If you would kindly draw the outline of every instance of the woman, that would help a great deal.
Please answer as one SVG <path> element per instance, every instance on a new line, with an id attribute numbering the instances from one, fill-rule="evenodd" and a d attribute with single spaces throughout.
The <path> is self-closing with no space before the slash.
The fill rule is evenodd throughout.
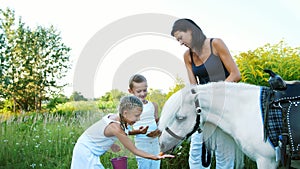
<path id="1" fill-rule="evenodd" d="M 238 82 L 241 77 L 237 66 L 224 42 L 218 38 L 207 38 L 204 34 L 199 26 L 193 21 L 189 19 L 180 19 L 174 22 L 171 34 L 173 36 L 179 41 L 181 45 L 185 45 L 188 49 L 184 54 L 184 60 L 190 83 L 199 85 L 218 81 Z M 216 169 L 223 168 L 225 169 L 234 168 L 234 160 L 235 152 L 233 140 L 229 136 L 222 132 L 216 132 L 217 135 L 216 140 L 215 154 L 216 158 Z M 197 132 L 192 135 L 190 148 L 189 165 L 191 169 L 196 169 L 203 168 L 201 161 L 202 151 L 202 133 Z M 224 137 L 232 140 L 232 145 L 221 145 L 218 141 L 219 139 Z"/>

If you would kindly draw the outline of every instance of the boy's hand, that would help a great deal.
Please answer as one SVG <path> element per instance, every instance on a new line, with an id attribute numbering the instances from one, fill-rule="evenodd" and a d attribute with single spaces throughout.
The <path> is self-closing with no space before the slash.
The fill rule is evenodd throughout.
<path id="1" fill-rule="evenodd" d="M 161 135 L 161 131 L 157 129 L 147 134 L 146 136 L 155 138 L 156 137 L 160 136 Z"/>
<path id="2" fill-rule="evenodd" d="M 139 129 L 139 134 L 146 134 L 149 127 L 150 126 L 143 127 L 145 126 L 141 126 Z"/>

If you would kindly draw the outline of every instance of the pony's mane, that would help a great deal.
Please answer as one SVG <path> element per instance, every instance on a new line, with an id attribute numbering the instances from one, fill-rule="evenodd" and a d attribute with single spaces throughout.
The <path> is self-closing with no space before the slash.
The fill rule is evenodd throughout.
<path id="1" fill-rule="evenodd" d="M 159 128 L 160 130 L 165 128 L 168 124 L 168 122 L 172 122 L 175 117 L 175 112 L 180 108 L 181 104 L 181 102 L 182 92 L 183 88 L 175 93 L 166 101 L 164 105 L 161 113 L 163 116 L 161 115 L 161 117 L 159 121 Z M 167 113 L 169 114 L 166 114 Z"/>
<path id="2" fill-rule="evenodd" d="M 231 88 L 235 89 L 239 88 L 246 89 L 255 88 L 259 86 L 251 84 L 240 82 L 238 83 L 234 82 L 230 82 L 220 81 L 218 82 L 211 82 L 203 85 L 199 85 L 199 86 L 203 86 L 203 87 L 207 86 L 207 87 L 211 86 L 216 87 L 221 87 L 223 88 L 225 85 L 227 89 L 231 89 Z"/>

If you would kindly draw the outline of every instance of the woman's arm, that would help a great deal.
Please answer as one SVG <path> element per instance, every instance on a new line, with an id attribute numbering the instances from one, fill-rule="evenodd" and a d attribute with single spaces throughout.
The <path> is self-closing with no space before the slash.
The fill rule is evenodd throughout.
<path id="1" fill-rule="evenodd" d="M 184 54 L 184 60 L 186 68 L 188 75 L 188 79 L 189 77 L 190 84 L 197 84 L 197 82 L 194 75 L 193 70 L 192 72 L 192 67 L 191 58 L 189 50 L 187 50 Z"/>
<path id="2" fill-rule="evenodd" d="M 212 44 L 213 48 L 213 52 L 216 53 L 217 56 L 219 56 L 222 62 L 228 71 L 229 72 L 229 76 L 224 80 L 227 81 L 232 82 L 236 82 L 240 81 L 241 77 L 240 72 L 227 47 L 224 42 L 220 39 L 217 38 L 213 40 Z"/>

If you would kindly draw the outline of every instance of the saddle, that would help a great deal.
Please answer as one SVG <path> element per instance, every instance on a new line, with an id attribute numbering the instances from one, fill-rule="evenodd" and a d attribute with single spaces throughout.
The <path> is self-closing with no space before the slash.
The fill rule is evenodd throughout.
<path id="1" fill-rule="evenodd" d="M 297 81 L 287 84 L 281 77 L 270 70 L 266 70 L 264 71 L 270 74 L 269 84 L 270 84 L 269 98 L 268 109 L 280 109 L 282 113 L 282 132 L 279 138 L 279 145 L 281 157 L 281 162 L 283 166 L 290 167 L 290 160 L 300 160 L 300 122 L 299 124 L 300 118 L 300 81 Z M 265 134 L 265 138 L 267 137 Z M 265 113 L 268 114 L 268 112 Z"/>

